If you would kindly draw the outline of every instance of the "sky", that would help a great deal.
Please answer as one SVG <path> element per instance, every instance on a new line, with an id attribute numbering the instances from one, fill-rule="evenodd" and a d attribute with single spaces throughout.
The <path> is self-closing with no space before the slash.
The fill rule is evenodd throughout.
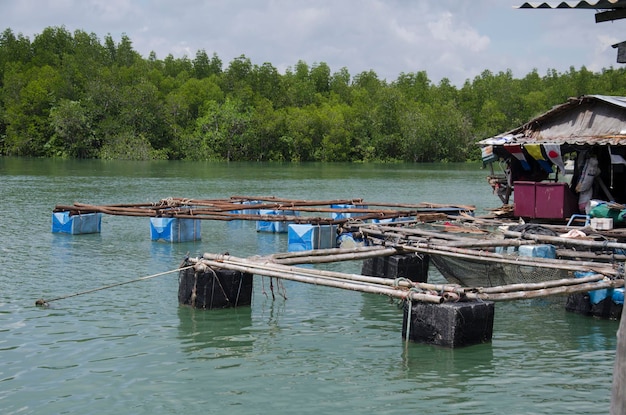
<path id="1" fill-rule="evenodd" d="M 425 71 L 431 82 L 438 85 L 444 77 L 459 87 L 488 70 L 494 73 L 511 70 L 515 78 L 522 78 L 535 68 L 542 77 L 551 69 L 561 73 L 584 67 L 594 72 L 623 65 L 616 62 L 617 52 L 612 45 L 626 40 L 626 19 L 595 24 L 595 10 L 563 9 L 518 9 L 523 0 L 194 0 L 0 0 L 0 30 L 10 28 L 16 35 L 20 33 L 32 40 L 47 27 L 62 27 L 71 32 L 78 30 L 96 34 L 101 41 L 109 34 L 118 43 L 123 35 L 130 37 L 134 50 L 146 58 L 152 51 L 162 60 L 170 54 L 177 58 L 187 57 L 193 59 L 198 51 L 203 50 L 210 56 L 217 54 L 226 69 L 232 60 L 244 55 L 255 65 L 269 63 L 282 73 L 304 60 L 309 66 L 325 62 L 333 73 L 345 67 L 352 76 L 371 69 L 382 79 L 392 82 L 401 74 Z"/>

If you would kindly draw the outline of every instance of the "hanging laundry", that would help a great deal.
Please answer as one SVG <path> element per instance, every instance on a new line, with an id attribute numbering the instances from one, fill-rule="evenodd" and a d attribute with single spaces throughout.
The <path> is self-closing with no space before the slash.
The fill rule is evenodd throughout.
<path id="1" fill-rule="evenodd" d="M 483 163 L 490 163 L 497 160 L 497 156 L 494 154 L 493 149 L 493 145 L 484 146 L 481 150 L 482 159 Z"/>
<path id="2" fill-rule="evenodd" d="M 596 177 L 600 175 L 600 170 L 598 166 L 598 161 L 596 157 L 593 156 L 586 159 L 583 165 L 579 179 L 575 188 L 575 191 L 579 193 L 579 208 L 581 212 L 587 212 L 587 203 L 592 199 L 593 193 L 593 183 Z M 578 157 L 583 157 L 586 155 L 581 153 Z"/>
<path id="3" fill-rule="evenodd" d="M 551 162 L 558 167 L 561 172 L 565 175 L 565 166 L 563 161 L 561 152 L 560 145 L 556 144 L 544 144 L 543 149 L 546 155 Z"/>
<path id="4" fill-rule="evenodd" d="M 614 154 L 611 149 L 611 147 L 609 144 L 608 149 L 610 155 L 611 163 L 614 164 L 622 164 L 626 165 L 626 159 L 622 156 L 618 154 Z"/>
<path id="5" fill-rule="evenodd" d="M 613 189 L 614 181 L 614 166 L 620 164 L 626 165 L 626 159 L 622 156 L 618 154 L 614 154 L 612 150 L 610 145 L 608 145 L 608 151 L 610 156 L 611 164 L 610 169 L 611 167 L 611 173 L 610 188 Z"/>
<path id="6" fill-rule="evenodd" d="M 548 161 L 542 152 L 540 144 L 524 144 L 524 148 L 533 159 L 535 159 L 544 170 L 549 173 L 552 173 L 553 169 L 552 168 L 552 162 Z"/>
<path id="7" fill-rule="evenodd" d="M 521 164 L 523 169 L 527 171 L 530 171 L 530 166 L 528 162 L 525 157 L 522 147 L 518 144 L 505 144 L 504 147 L 507 151 L 520 161 Z"/>

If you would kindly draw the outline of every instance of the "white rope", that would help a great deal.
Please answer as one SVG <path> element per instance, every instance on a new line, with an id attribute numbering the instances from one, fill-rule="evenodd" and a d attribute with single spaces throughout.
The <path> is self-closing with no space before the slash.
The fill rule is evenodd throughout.
<path id="1" fill-rule="evenodd" d="M 141 281 L 146 280 L 157 277 L 191 268 L 194 266 L 192 265 L 189 266 L 181 267 L 177 269 L 146 276 L 141 277 L 136 279 L 113 284 L 92 289 L 67 295 L 58 297 L 48 300 L 41 298 L 37 300 L 35 304 L 38 306 L 48 306 L 50 302 L 86 294 L 127 284 Z"/>

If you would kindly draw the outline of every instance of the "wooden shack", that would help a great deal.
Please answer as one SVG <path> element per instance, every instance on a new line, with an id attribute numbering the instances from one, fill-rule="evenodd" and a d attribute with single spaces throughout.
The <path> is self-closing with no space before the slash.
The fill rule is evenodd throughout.
<path id="1" fill-rule="evenodd" d="M 482 149 L 483 162 L 492 168 L 488 180 L 494 191 L 505 204 L 509 204 L 512 195 L 514 199 L 515 216 L 533 219 L 566 219 L 578 214 L 587 214 L 595 201 L 609 202 L 619 209 L 622 205 L 626 205 L 626 97 L 595 95 L 588 95 L 570 99 L 514 129 L 479 142 Z"/>

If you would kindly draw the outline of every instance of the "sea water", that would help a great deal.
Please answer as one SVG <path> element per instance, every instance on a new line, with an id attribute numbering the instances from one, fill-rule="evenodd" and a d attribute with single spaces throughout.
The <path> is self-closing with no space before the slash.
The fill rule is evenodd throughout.
<path id="1" fill-rule="evenodd" d="M 595 414 L 608 412 L 618 323 L 565 312 L 563 298 L 496 303 L 493 342 L 454 350 L 402 341 L 402 310 L 386 297 L 291 282 L 275 283 L 255 276 L 252 307 L 207 311 L 178 306 L 176 273 L 76 296 L 69 295 L 176 269 L 186 255 L 227 252 L 242 257 L 288 250 L 286 234 L 256 232 L 254 222 L 202 222 L 202 240 L 175 244 L 151 240 L 149 219 L 103 215 L 100 233 L 81 235 L 53 234 L 50 228 L 53 207 L 78 202 L 97 204 L 154 202 L 169 197 L 214 199 L 238 195 L 320 200 L 361 198 L 371 202 L 475 204 L 480 210 L 500 205 L 478 164 L 295 164 L 70 161 L 0 158 L 0 414 L 316 414 L 329 413 L 356 414 Z M 349 262 L 325 266 L 345 272 L 360 272 L 361 263 Z M 64 297 L 45 308 L 35 306 L 36 299 Z M 441 281 L 441 276 L 431 268 L 430 281 Z"/>

